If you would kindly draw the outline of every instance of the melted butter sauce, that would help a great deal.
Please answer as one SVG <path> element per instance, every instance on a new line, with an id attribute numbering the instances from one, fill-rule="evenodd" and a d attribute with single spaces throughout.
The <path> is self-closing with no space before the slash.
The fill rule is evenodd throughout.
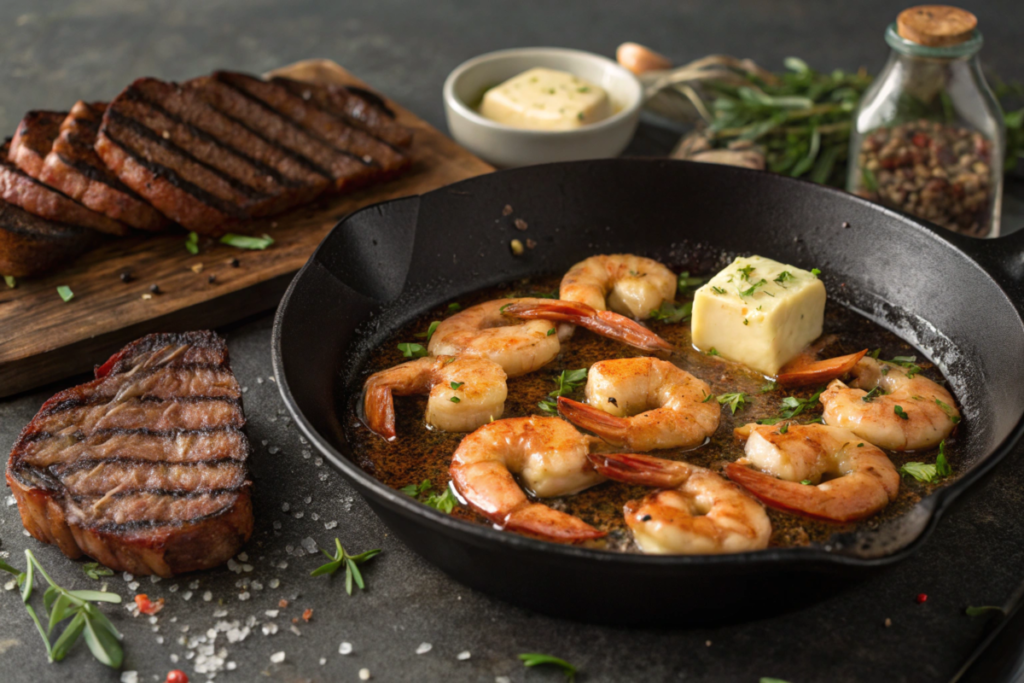
<path id="1" fill-rule="evenodd" d="M 689 325 L 646 321 L 653 330 L 681 350 L 669 360 L 708 383 L 715 394 L 745 392 L 747 403 L 733 415 L 727 406 L 723 406 L 719 428 L 704 445 L 692 450 L 668 449 L 651 453 L 661 458 L 683 460 L 721 473 L 726 464 L 743 457 L 743 443 L 732 434 L 735 427 L 779 415 L 783 397 L 809 398 L 819 388 L 761 391 L 767 383 L 764 377 L 737 364 L 699 352 L 691 346 Z M 426 396 L 395 397 L 397 439 L 390 444 L 371 432 L 358 420 L 359 395 L 352 395 L 344 409 L 346 432 L 360 467 L 395 490 L 430 479 L 435 494 L 447 487 L 450 458 L 464 435 L 431 429 L 424 423 Z M 587 367 L 600 360 L 646 355 L 642 352 L 578 328 L 554 361 L 539 371 L 509 380 L 504 417 L 548 415 L 536 406 L 556 387 L 552 379 L 563 371 Z M 638 552 L 622 514 L 623 504 L 652 492 L 648 487 L 609 481 L 570 497 L 541 499 L 547 505 L 577 516 L 609 535 L 586 545 L 615 551 Z M 767 508 L 772 525 L 771 547 L 790 547 L 814 544 L 827 545 L 834 535 L 878 526 L 907 512 L 935 487 L 903 476 L 897 499 L 876 516 L 855 524 L 836 524 Z M 920 354 L 906 342 L 880 326 L 829 300 L 826 307 L 823 337 L 817 342 L 821 359 L 880 347 L 880 359 Z M 414 335 L 425 332 L 432 321 L 450 317 L 446 304 L 400 329 L 372 353 L 363 369 L 362 377 L 409 360 L 396 347 L 401 342 L 426 342 Z M 492 299 L 549 294 L 557 291 L 560 277 L 547 277 L 482 291 L 457 301 L 464 308 Z M 887 453 L 897 469 L 908 461 L 935 462 L 937 448 L 928 451 Z M 963 424 L 945 442 L 949 462 L 955 479 L 961 462 L 956 437 Z M 452 515 L 489 526 L 490 522 L 465 506 L 457 506 Z M 793 420 L 805 424 L 820 418 L 822 405 L 816 402 Z M 942 384 L 942 375 L 928 363 L 920 362 L 924 375 Z M 583 401 L 583 385 L 568 397 Z"/>

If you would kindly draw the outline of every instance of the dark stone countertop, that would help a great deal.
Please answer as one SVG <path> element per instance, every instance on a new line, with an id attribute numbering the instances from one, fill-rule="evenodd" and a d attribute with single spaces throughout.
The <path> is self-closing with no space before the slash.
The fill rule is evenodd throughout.
<path id="1" fill-rule="evenodd" d="M 194 671 L 198 649 L 178 643 L 220 627 L 214 645 L 238 668 L 217 674 L 216 681 L 355 681 L 363 667 L 377 680 L 559 681 L 557 670 L 525 670 L 515 656 L 522 652 L 547 652 L 576 663 L 586 681 L 660 680 L 751 681 L 766 675 L 792 681 L 948 681 L 990 627 L 994 617 L 967 618 L 965 605 L 1002 604 L 1022 579 L 1024 528 L 1020 523 L 1024 458 L 1012 458 L 957 501 L 932 538 L 908 561 L 815 606 L 781 617 L 728 627 L 666 631 L 613 629 L 555 620 L 500 603 L 455 583 L 400 545 L 337 474 L 318 461 L 288 418 L 270 373 L 270 315 L 226 329 L 235 369 L 243 387 L 254 456 L 256 531 L 237 574 L 227 568 L 152 584 L 147 578 L 133 591 L 120 575 L 104 581 L 127 599 L 136 591 L 168 600 L 155 625 L 118 607 L 105 609 L 125 635 L 125 670 L 139 671 L 138 681 L 162 681 L 170 668 L 183 668 L 195 682 L 207 679 Z M 177 80 L 222 67 L 258 72 L 309 57 L 331 57 L 443 130 L 440 86 L 447 72 L 467 57 L 490 50 L 521 45 L 565 45 L 609 54 L 627 38 L 651 45 L 680 62 L 713 52 L 735 53 L 776 69 L 786 55 L 800 55 L 816 68 L 879 68 L 887 55 L 881 31 L 903 5 L 876 1 L 843 4 L 783 1 L 489 3 L 339 2 L 119 2 L 100 0 L 51 3 L 11 0 L 0 10 L 1 122 L 9 133 L 27 108 L 66 108 L 77 98 L 110 98 L 132 78 L 146 74 Z M 50 665 L 15 592 L 0 589 L 0 680 L 9 683 L 118 681 L 120 676 L 96 663 L 81 642 L 63 663 Z M 1007 78 L 1024 79 L 1024 54 L 1018 49 L 1024 6 L 1014 0 L 972 4 L 986 38 L 985 61 Z M 379 547 L 385 552 L 364 568 L 368 589 L 347 597 L 340 580 L 307 576 L 322 561 L 301 551 L 305 538 L 327 547 L 337 535 L 352 552 Z M 23 567 L 23 549 L 31 547 L 58 582 L 77 588 L 97 586 L 58 551 L 24 537 L 15 507 L 0 504 L 0 553 Z M 5 454 L 46 397 L 79 379 L 70 380 L 0 402 L 0 451 Z M 650 129 L 634 147 L 641 152 L 665 147 L 673 137 Z M 267 616 L 283 597 L 291 603 L 276 616 Z M 298 618 L 306 607 L 315 610 L 309 624 Z M 352 643 L 351 655 L 338 654 L 341 642 Z M 241 631 L 249 624 L 249 636 L 229 643 Z M 270 662 L 276 652 L 285 652 L 283 664 Z M 278 628 L 272 636 L 261 631 L 270 622 Z M 417 655 L 421 642 L 433 647 Z"/>

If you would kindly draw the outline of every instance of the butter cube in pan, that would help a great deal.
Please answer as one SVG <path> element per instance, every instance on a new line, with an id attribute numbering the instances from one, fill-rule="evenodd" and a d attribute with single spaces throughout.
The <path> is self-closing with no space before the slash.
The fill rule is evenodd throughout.
<path id="1" fill-rule="evenodd" d="M 714 349 L 721 357 L 741 363 L 768 376 L 775 376 L 783 365 L 796 356 L 822 333 L 826 292 L 823 284 L 814 273 L 759 256 L 737 258 L 696 292 L 692 315 L 692 339 L 695 346 L 705 352 Z"/>

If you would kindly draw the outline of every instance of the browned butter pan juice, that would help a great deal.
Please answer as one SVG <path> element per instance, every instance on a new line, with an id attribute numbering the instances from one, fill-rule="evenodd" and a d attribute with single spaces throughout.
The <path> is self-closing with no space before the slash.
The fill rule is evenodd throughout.
<path id="1" fill-rule="evenodd" d="M 697 351 L 691 344 L 689 323 L 668 324 L 651 320 L 644 323 L 680 350 L 668 360 L 708 383 L 715 395 L 744 392 L 747 402 L 734 414 L 724 405 L 719 427 L 704 445 L 692 450 L 668 449 L 652 453 L 659 457 L 681 460 L 721 473 L 726 465 L 743 457 L 743 444 L 733 434 L 734 428 L 765 418 L 778 417 L 785 396 L 810 397 L 819 387 L 795 390 L 769 389 L 771 384 L 762 376 L 738 364 Z M 397 439 L 390 443 L 370 431 L 360 420 L 359 394 L 352 394 L 342 409 L 348 439 L 360 467 L 391 488 L 398 489 L 430 479 L 435 493 L 448 486 L 450 458 L 464 435 L 429 428 L 424 421 L 427 396 L 395 397 Z M 587 368 L 600 360 L 647 355 L 641 351 L 578 328 L 554 362 L 538 371 L 508 380 L 508 393 L 503 418 L 547 414 L 537 406 L 555 387 L 554 378 L 564 370 Z M 652 490 L 648 487 L 609 481 L 572 496 L 542 499 L 545 504 L 573 515 L 608 533 L 606 537 L 586 545 L 621 552 L 638 552 L 621 511 L 627 501 L 641 498 Z M 770 547 L 790 547 L 829 543 L 833 535 L 876 527 L 905 513 L 934 487 L 904 477 L 896 500 L 875 516 L 855 524 L 830 523 L 768 508 L 773 529 Z M 820 358 L 850 354 L 865 348 L 878 349 L 883 359 L 916 354 L 915 350 L 898 336 L 829 299 L 826 308 Z M 397 348 L 400 343 L 421 342 L 431 322 L 453 315 L 445 304 L 400 328 L 371 353 L 361 373 L 361 378 L 410 360 Z M 560 276 L 534 278 L 476 292 L 456 301 L 463 309 L 489 300 L 522 296 L 552 295 L 558 291 Z M 898 469 L 906 461 L 935 461 L 935 452 L 887 452 Z M 959 468 L 956 431 L 946 442 L 946 452 L 955 476 Z M 489 526 L 489 521 L 466 506 L 456 506 L 452 515 Z M 798 424 L 820 420 L 821 406 L 816 403 L 794 419 Z M 925 362 L 923 374 L 943 384 L 944 380 L 937 370 Z M 582 401 L 583 387 L 569 397 Z"/>

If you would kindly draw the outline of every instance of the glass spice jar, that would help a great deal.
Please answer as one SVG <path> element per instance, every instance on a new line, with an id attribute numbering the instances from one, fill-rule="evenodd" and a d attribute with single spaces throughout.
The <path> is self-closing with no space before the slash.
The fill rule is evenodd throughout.
<path id="1" fill-rule="evenodd" d="M 973 14 L 957 8 L 942 6 L 920 6 L 903 11 L 884 35 L 892 50 L 888 63 L 862 99 L 854 118 L 847 189 L 852 193 L 933 222 L 948 229 L 970 235 L 995 237 L 999 235 L 1005 131 L 1001 110 L 982 73 L 977 55 L 983 41 Z"/>

